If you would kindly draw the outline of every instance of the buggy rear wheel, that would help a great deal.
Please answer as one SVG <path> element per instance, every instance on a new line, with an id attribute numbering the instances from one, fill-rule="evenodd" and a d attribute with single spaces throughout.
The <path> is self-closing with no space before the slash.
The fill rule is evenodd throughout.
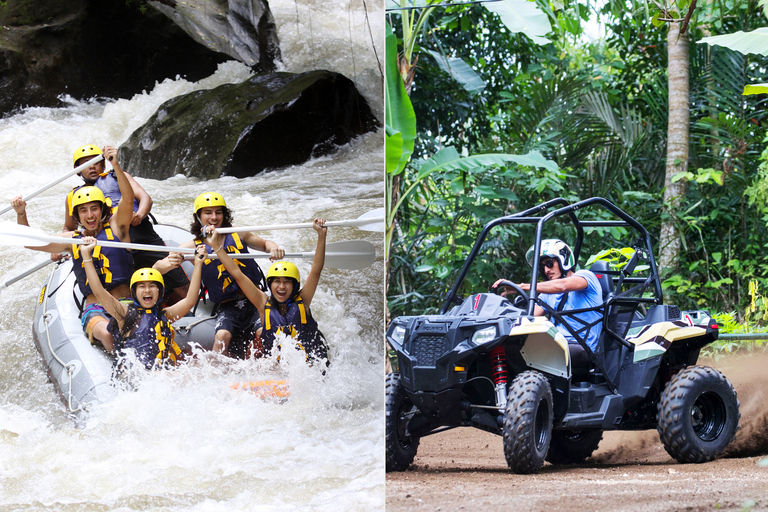
<path id="1" fill-rule="evenodd" d="M 667 385 L 657 405 L 658 415 L 657 429 L 665 449 L 673 458 L 683 463 L 699 463 L 713 460 L 723 452 L 734 436 L 740 419 L 739 404 L 736 393 L 731 383 L 721 372 L 709 367 L 693 366 L 684 369 L 674 376 Z"/>
<path id="2" fill-rule="evenodd" d="M 555 464 L 571 464 L 580 463 L 592 455 L 597 448 L 603 436 L 603 431 L 599 430 L 555 430 L 552 434 L 552 438 L 549 450 L 546 457 L 546 461 Z"/>
<path id="3" fill-rule="evenodd" d="M 509 389 L 503 424 L 503 434 L 504 452 L 508 465 L 515 473 L 522 474 L 534 473 L 542 467 L 549 449 L 552 436 L 553 414 L 553 402 L 550 384 L 544 375 L 535 371 L 525 371 L 515 377 Z"/>
<path id="4" fill-rule="evenodd" d="M 416 455 L 419 443 L 419 438 L 408 434 L 408 423 L 417 410 L 406 394 L 400 382 L 400 375 L 393 373 L 389 373 L 386 378 L 385 389 L 385 432 L 386 472 L 407 470 Z"/>

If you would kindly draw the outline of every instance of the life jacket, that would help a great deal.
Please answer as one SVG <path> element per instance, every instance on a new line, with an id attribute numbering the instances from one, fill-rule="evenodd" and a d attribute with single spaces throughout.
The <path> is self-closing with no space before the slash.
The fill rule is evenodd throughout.
<path id="1" fill-rule="evenodd" d="M 313 318 L 309 309 L 304 303 L 298 291 L 293 297 L 286 302 L 287 310 L 284 316 L 280 311 L 272 297 L 268 297 L 265 306 L 264 322 L 261 337 L 264 348 L 268 351 L 273 349 L 277 333 L 283 333 L 290 336 L 296 340 L 298 345 L 308 356 L 313 356 L 318 359 L 326 356 L 327 352 L 323 335 L 319 330 L 317 322 Z"/>
<path id="2" fill-rule="evenodd" d="M 202 269 L 202 283 L 207 288 L 210 299 L 215 303 L 238 298 L 241 290 L 236 281 L 229 273 L 218 259 L 205 259 Z M 261 269 L 254 260 L 233 260 L 240 266 L 242 271 L 256 286 L 265 291 L 267 290 L 266 282 Z M 228 254 L 242 254 L 249 253 L 247 246 L 243 243 L 237 233 L 231 233 L 226 236 L 223 246 Z M 215 250 L 206 244 L 206 250 L 209 254 L 213 254 Z M 196 239 L 194 244 L 198 245 L 204 243 L 201 239 Z"/>
<path id="3" fill-rule="evenodd" d="M 104 247 L 97 245 L 92 252 L 93 263 L 104 288 L 109 291 L 123 284 L 129 284 L 132 269 L 132 256 L 126 249 L 120 248 Z M 73 261 L 73 268 L 77 281 L 84 298 L 92 294 L 85 271 L 79 245 L 73 243 L 72 247 Z M 108 222 L 105 222 L 95 238 L 102 241 L 120 241 L 113 233 Z M 82 238 L 83 234 L 79 231 L 75 231 L 72 238 Z"/>
<path id="4" fill-rule="evenodd" d="M 122 196 L 114 170 L 99 174 L 99 177 L 93 185 L 100 189 L 108 200 L 108 204 L 111 208 L 111 212 L 115 215 L 120 200 Z M 81 185 L 73 188 L 67 195 L 67 210 L 72 212 L 72 199 L 74 192 L 85 185 Z M 139 205 L 139 201 L 134 198 L 133 209 L 134 212 L 138 211 Z"/>
<path id="5" fill-rule="evenodd" d="M 167 366 L 177 366 L 177 357 L 182 351 L 175 342 L 175 332 L 164 311 L 155 306 L 149 309 L 138 307 L 139 317 L 138 325 L 125 337 L 120 336 L 120 332 L 113 332 L 117 353 L 123 356 L 126 349 L 134 349 L 138 359 L 147 369 L 160 368 Z"/>

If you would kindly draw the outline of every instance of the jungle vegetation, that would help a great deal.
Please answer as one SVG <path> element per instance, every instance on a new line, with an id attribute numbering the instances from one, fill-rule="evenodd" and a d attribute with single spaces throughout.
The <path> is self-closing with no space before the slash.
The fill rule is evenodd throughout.
<path id="1" fill-rule="evenodd" d="M 573 201 L 600 195 L 641 221 L 659 243 L 666 228 L 679 246 L 658 248 L 666 301 L 687 309 L 707 309 L 735 330 L 754 332 L 768 323 L 768 229 L 768 114 L 766 94 L 744 95 L 745 86 L 768 82 L 768 59 L 759 53 L 745 53 L 701 42 L 703 37 L 752 31 L 768 25 L 763 0 L 714 0 L 694 2 L 683 0 L 666 5 L 635 0 L 593 3 L 508 0 L 501 2 L 435 6 L 435 2 L 396 2 L 387 3 L 387 110 L 388 304 L 390 315 L 436 313 L 481 228 L 489 221 L 558 197 Z M 511 230 L 486 244 L 493 257 L 477 278 L 490 283 L 499 276 L 525 282 L 529 273 L 524 257 L 533 235 Z M 528 3 L 537 10 L 530 27 L 516 29 L 509 11 Z M 596 248 L 621 248 L 621 228 L 594 233 Z M 687 65 L 687 97 L 670 90 L 668 76 Z M 602 23 L 604 37 L 590 39 L 585 31 L 590 21 Z M 667 124 L 682 101 L 683 127 Z M 685 45 L 683 53 L 670 54 L 670 41 Z M 669 147 L 677 145 L 681 156 L 670 157 Z"/>

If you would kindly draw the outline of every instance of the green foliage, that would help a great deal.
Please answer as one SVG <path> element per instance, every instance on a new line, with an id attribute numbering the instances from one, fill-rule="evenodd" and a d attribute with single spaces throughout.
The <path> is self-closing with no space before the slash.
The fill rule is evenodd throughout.
<path id="1" fill-rule="evenodd" d="M 768 347 L 768 339 L 752 338 L 751 335 L 760 334 L 768 332 L 768 298 L 759 292 L 759 284 L 753 279 L 749 284 L 749 301 L 743 316 L 743 320 L 739 321 L 735 312 L 719 313 L 712 315 L 719 325 L 719 334 L 744 334 L 743 339 L 732 339 L 722 336 L 716 341 L 702 350 L 702 356 L 715 358 L 727 354 L 738 352 L 764 350 Z"/>
<path id="2" fill-rule="evenodd" d="M 510 33 L 504 23 L 480 6 L 458 6 L 432 12 L 420 44 L 447 57 L 460 59 L 486 83 L 470 92 L 428 56 L 420 60 L 411 96 L 417 124 L 414 159 L 403 171 L 400 192 L 409 192 L 401 207 L 398 228 L 393 234 L 389 296 L 392 315 L 436 311 L 483 226 L 491 219 L 513 213 L 557 196 L 575 200 L 595 196 L 605 197 L 638 219 L 657 240 L 662 222 L 667 120 L 666 30 L 654 28 L 646 2 L 607 2 L 598 7 L 608 35 L 605 40 L 590 44 L 581 39 L 583 21 L 594 14 L 585 5 L 570 1 L 556 7 L 540 2 L 555 28 L 547 37 L 552 43 L 542 46 L 531 45 L 527 37 Z M 745 56 L 715 45 L 691 44 L 691 136 L 688 169 L 675 178 L 688 180 L 684 210 L 671 220 L 681 229 L 683 246 L 678 268 L 660 269 L 673 302 L 682 308 L 734 312 L 734 322 L 744 322 L 750 280 L 768 290 L 768 150 L 764 152 L 768 112 L 766 96 L 742 96 L 745 84 L 768 81 L 768 61 L 756 55 Z M 523 257 L 533 235 L 509 226 L 500 236 L 484 244 L 489 257 L 481 262 L 474 284 L 482 289 L 491 277 L 510 277 L 524 282 L 530 274 Z M 696 8 L 689 27 L 691 38 L 751 29 L 765 23 L 755 1 L 707 3 Z M 467 165 L 429 170 L 429 160 L 449 146 L 455 155 L 526 154 L 533 151 L 557 165 L 557 169 L 507 161 L 492 163 L 465 161 Z M 591 253 L 620 245 L 621 227 L 588 234 Z M 683 15 L 688 5 L 675 7 Z"/>

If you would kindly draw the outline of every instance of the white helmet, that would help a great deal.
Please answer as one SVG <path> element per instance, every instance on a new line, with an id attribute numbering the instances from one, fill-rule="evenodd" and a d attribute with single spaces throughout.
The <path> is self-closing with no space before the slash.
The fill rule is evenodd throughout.
<path id="1" fill-rule="evenodd" d="M 558 239 L 547 239 L 541 241 L 541 250 L 539 256 L 542 257 L 556 258 L 559 262 L 563 272 L 567 272 L 573 268 L 575 263 L 572 250 L 567 244 Z M 526 253 L 526 259 L 529 265 L 533 266 L 534 248 L 532 245 Z"/>

